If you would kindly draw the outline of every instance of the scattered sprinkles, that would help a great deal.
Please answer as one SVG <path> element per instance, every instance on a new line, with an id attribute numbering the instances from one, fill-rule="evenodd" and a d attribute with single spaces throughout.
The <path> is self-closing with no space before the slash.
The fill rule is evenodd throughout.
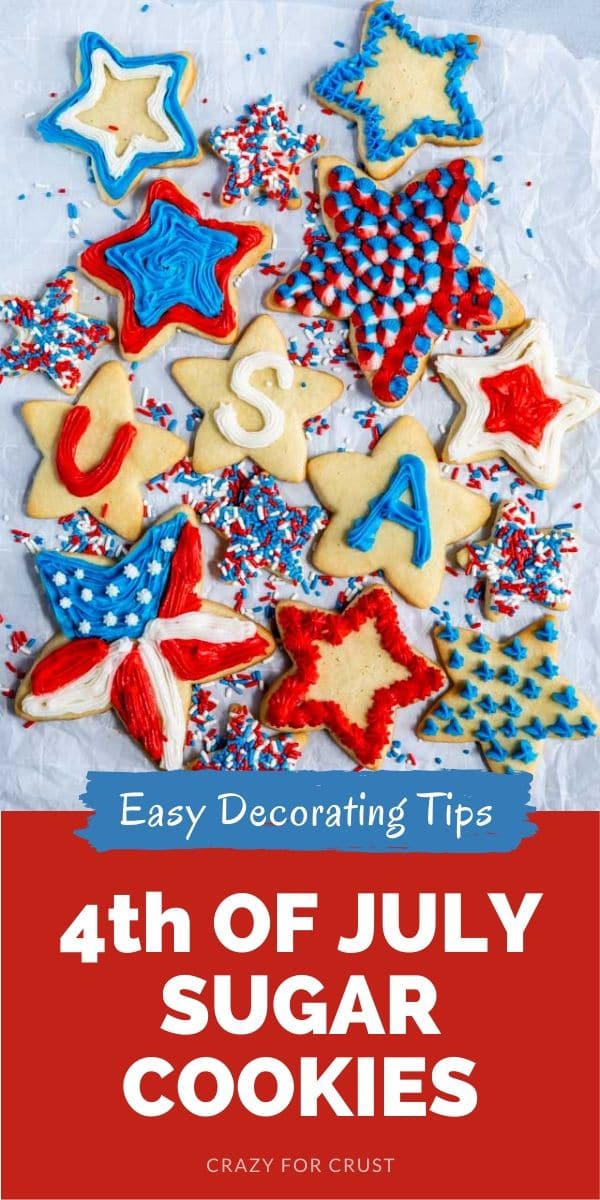
<path id="1" fill-rule="evenodd" d="M 221 735 L 214 729 L 209 732 L 197 761 L 193 765 L 193 769 L 235 770 L 239 771 L 268 770 L 293 770 L 302 752 L 302 746 L 291 733 L 270 734 L 251 713 L 245 705 L 233 705 L 229 712 L 225 734 Z"/>

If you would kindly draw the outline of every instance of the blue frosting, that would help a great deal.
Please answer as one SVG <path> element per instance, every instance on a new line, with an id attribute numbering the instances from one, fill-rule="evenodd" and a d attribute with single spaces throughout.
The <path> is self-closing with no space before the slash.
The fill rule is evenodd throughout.
<path id="1" fill-rule="evenodd" d="M 117 202 L 125 196 L 143 171 L 160 166 L 166 162 L 186 161 L 198 154 L 198 140 L 184 113 L 178 97 L 178 92 L 188 65 L 186 56 L 178 53 L 130 57 L 123 55 L 97 32 L 85 32 L 79 41 L 79 66 L 81 81 L 76 90 L 59 104 L 38 123 L 38 130 L 46 141 L 67 145 L 88 155 L 92 160 L 95 173 L 102 188 L 113 202 Z M 116 178 L 111 173 L 102 147 L 95 139 L 77 131 L 61 127 L 58 122 L 62 115 L 85 98 L 90 89 L 92 74 L 92 56 L 97 49 L 107 52 L 117 65 L 124 69 L 144 68 L 153 66 L 170 68 L 164 99 L 164 111 L 181 137 L 181 149 L 164 151 L 158 142 L 156 151 L 138 151 L 125 171 Z"/>
<path id="2" fill-rule="evenodd" d="M 368 513 L 355 521 L 347 535 L 347 541 L 350 546 L 362 551 L 368 551 L 373 547 L 382 522 L 386 520 L 400 524 L 414 534 L 414 542 L 411 560 L 414 566 L 421 568 L 428 562 L 432 551 L 432 543 L 427 494 L 425 465 L 420 457 L 410 454 L 406 454 L 399 457 L 397 468 L 384 491 L 370 501 Z M 406 504 L 401 498 L 409 490 L 411 494 L 413 505 Z"/>
<path id="3" fill-rule="evenodd" d="M 518 747 L 512 754 L 513 759 L 520 761 L 525 765 L 532 763 L 537 757 L 537 755 L 530 742 L 526 740 L 519 740 Z"/>
<path id="4" fill-rule="evenodd" d="M 515 637 L 511 642 L 506 644 L 502 649 L 503 654 L 517 661 L 523 661 L 527 656 L 527 649 L 518 637 Z"/>
<path id="5" fill-rule="evenodd" d="M 544 740 L 547 736 L 547 730 L 539 717 L 535 716 L 529 724 L 524 726 L 524 729 L 529 735 L 537 740 Z"/>
<path id="6" fill-rule="evenodd" d="M 474 672 L 482 681 L 487 682 L 494 678 L 494 670 L 485 662 L 481 662 Z"/>
<path id="7" fill-rule="evenodd" d="M 500 706 L 503 711 L 510 717 L 518 717 L 522 712 L 522 706 L 510 695 Z"/>
<path id="8" fill-rule="evenodd" d="M 534 634 L 537 640 L 548 642 L 552 642 L 556 641 L 559 635 L 555 624 L 552 620 L 547 619 Z"/>
<path id="9" fill-rule="evenodd" d="M 557 676 L 559 672 L 558 666 L 547 656 L 545 656 L 541 664 L 536 668 L 536 672 L 547 678 L 551 679 Z"/>
<path id="10" fill-rule="evenodd" d="M 178 513 L 168 520 L 151 528 L 129 553 L 110 566 L 103 565 L 94 560 L 56 551 L 41 551 L 36 558 L 36 565 L 55 617 L 61 630 L 68 638 L 99 637 L 111 642 L 123 636 L 140 637 L 148 621 L 157 616 L 169 577 L 171 562 L 181 530 L 186 521 L 185 513 Z"/>
<path id="11" fill-rule="evenodd" d="M 238 239 L 228 231 L 199 224 L 197 220 L 167 201 L 156 199 L 150 207 L 151 225 L 137 238 L 111 246 L 105 252 L 106 261 L 129 277 L 134 291 L 134 307 L 139 322 L 146 328 L 156 324 L 173 305 L 184 304 L 208 318 L 214 318 L 221 312 L 224 300 L 223 289 L 216 277 L 216 265 L 224 258 L 233 254 L 238 247 Z"/>
<path id="12" fill-rule="evenodd" d="M 464 732 L 463 727 L 454 715 L 444 728 L 444 732 L 450 736 L 455 737 L 462 736 L 463 732 Z"/>
<path id="13" fill-rule="evenodd" d="M 481 634 L 474 638 L 470 645 L 470 650 L 475 653 L 480 654 L 486 654 L 490 649 L 490 642 Z"/>
<path id="14" fill-rule="evenodd" d="M 458 650 L 453 650 L 449 658 L 448 663 L 449 668 L 454 669 L 460 669 L 464 664 L 464 657 Z"/>
<path id="15" fill-rule="evenodd" d="M 483 711 L 491 715 L 497 711 L 498 705 L 490 694 L 485 694 L 482 699 L 478 702 L 478 706 Z"/>
<path id="16" fill-rule="evenodd" d="M 583 715 L 577 725 L 573 726 L 574 730 L 581 736 L 585 738 L 595 735 L 597 730 L 597 724 L 592 721 L 588 716 Z"/>
<path id="17" fill-rule="evenodd" d="M 470 700 L 474 698 L 478 695 L 478 689 L 476 685 L 469 681 L 466 681 L 461 691 L 461 694 L 465 699 Z"/>
<path id="18" fill-rule="evenodd" d="M 459 632 L 457 628 L 448 623 L 436 630 L 436 636 L 438 640 L 445 641 L 452 643 L 456 642 L 459 638 Z"/>
<path id="19" fill-rule="evenodd" d="M 384 161 L 403 156 L 418 144 L 419 137 L 450 138 L 456 142 L 477 140 L 483 135 L 483 128 L 461 86 L 465 71 L 477 57 L 477 45 L 464 34 L 450 34 L 443 37 L 422 37 L 409 25 L 404 16 L 395 12 L 391 0 L 385 0 L 372 9 L 365 27 L 360 51 L 327 70 L 313 85 L 313 91 L 326 105 L 333 104 L 363 123 L 367 157 L 372 160 Z M 446 71 L 445 93 L 456 116 L 454 121 L 436 120 L 426 113 L 414 119 L 406 128 L 398 130 L 391 139 L 386 136 L 384 117 L 379 105 L 373 103 L 368 96 L 359 94 L 358 85 L 364 78 L 366 70 L 377 66 L 386 38 L 397 37 L 424 55 L 439 58 L 450 52 L 452 57 Z"/>
<path id="20" fill-rule="evenodd" d="M 525 678 L 525 680 L 520 690 L 522 695 L 529 699 L 537 699 L 541 693 L 542 689 L 531 677 Z"/>
<path id="21" fill-rule="evenodd" d="M 571 738 L 573 735 L 573 729 L 563 714 L 559 714 L 554 723 L 548 726 L 548 732 L 557 737 L 564 738 Z"/>
<path id="22" fill-rule="evenodd" d="M 509 666 L 504 668 L 499 674 L 498 677 L 501 682 L 514 687 L 519 681 L 519 675 L 513 667 Z"/>
<path id="23" fill-rule="evenodd" d="M 553 692 L 551 695 L 553 700 L 558 704 L 563 707 L 571 710 L 577 708 L 579 703 L 575 690 L 571 685 L 567 685 L 561 692 Z"/>
<path id="24" fill-rule="evenodd" d="M 431 717 L 427 717 L 423 723 L 421 731 L 425 736 L 435 736 L 438 732 L 438 727 L 435 721 Z"/>

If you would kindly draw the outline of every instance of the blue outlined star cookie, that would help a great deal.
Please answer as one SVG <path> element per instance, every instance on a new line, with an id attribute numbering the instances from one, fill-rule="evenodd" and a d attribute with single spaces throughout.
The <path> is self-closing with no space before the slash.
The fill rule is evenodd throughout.
<path id="1" fill-rule="evenodd" d="M 461 85 L 466 70 L 477 57 L 480 38 L 459 33 L 438 37 L 421 37 L 393 7 L 391 0 L 379 0 L 367 9 L 359 52 L 329 68 L 313 84 L 311 90 L 321 104 L 357 122 L 359 154 L 369 175 L 381 180 L 395 173 L 422 142 L 446 145 L 474 145 L 483 139 L 483 127 Z"/>
<path id="2" fill-rule="evenodd" d="M 450 677 L 451 686 L 423 717 L 417 728 L 417 735 L 424 740 L 453 743 L 477 742 L 488 767 L 494 772 L 535 771 L 543 740 L 552 737 L 567 741 L 596 736 L 600 715 L 594 704 L 560 674 L 558 663 L 559 634 L 556 620 L 547 616 L 526 627 L 516 636 L 497 642 L 472 629 L 459 628 L 447 622 L 437 627 L 434 636 L 441 665 Z"/>
<path id="3" fill-rule="evenodd" d="M 76 65 L 77 89 L 49 112 L 38 124 L 38 130 L 46 141 L 64 144 L 89 156 L 99 193 L 106 203 L 115 204 L 129 193 L 148 169 L 169 166 L 183 166 L 199 160 L 203 154 L 182 107 L 195 81 L 196 72 L 192 56 L 180 52 L 161 55 L 125 56 L 96 32 L 85 32 L 80 39 Z"/>

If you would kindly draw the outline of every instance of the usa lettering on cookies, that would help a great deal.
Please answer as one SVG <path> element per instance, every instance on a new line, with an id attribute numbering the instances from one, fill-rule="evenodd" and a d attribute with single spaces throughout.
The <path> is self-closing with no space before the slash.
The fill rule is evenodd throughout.
<path id="1" fill-rule="evenodd" d="M 232 342 L 237 334 L 237 298 L 232 284 L 240 274 L 254 264 L 271 245 L 272 235 L 267 226 L 253 222 L 223 222 L 203 217 L 197 206 L 169 180 L 159 179 L 149 186 L 140 216 L 134 224 L 86 248 L 80 256 L 80 267 L 98 286 L 119 298 L 119 335 L 121 355 L 128 360 L 139 360 L 156 352 L 180 329 L 220 342 Z"/>
<path id="2" fill-rule="evenodd" d="M 63 517 L 83 505 L 94 516 L 127 540 L 136 539 L 142 531 L 144 512 L 141 484 L 166 471 L 185 456 L 187 445 L 180 437 L 156 424 L 136 421 L 131 388 L 125 370 L 115 361 L 101 367 L 73 405 L 43 400 L 26 402 L 21 409 L 23 419 L 43 457 L 30 488 L 26 508 L 28 515 L 40 518 Z"/>
<path id="3" fill-rule="evenodd" d="M 324 72 L 312 85 L 312 92 L 319 101 L 357 124 L 359 157 L 373 179 L 382 179 L 395 173 L 423 141 L 440 145 L 474 145 L 482 140 L 483 128 L 463 87 L 463 77 L 478 55 L 480 37 L 464 33 L 422 37 L 394 7 L 391 0 L 379 0 L 367 8 L 359 51 Z"/>
<path id="4" fill-rule="evenodd" d="M 201 598 L 202 550 L 197 518 L 191 510 L 178 510 L 155 522 L 128 554 L 113 563 L 79 555 L 43 550 L 37 555 L 36 568 L 60 631 L 45 647 L 19 687 L 15 701 L 18 714 L 31 721 L 64 720 L 96 715 L 112 708 L 118 714 L 131 737 L 138 742 L 155 765 L 168 770 L 182 768 L 193 683 L 206 682 L 261 662 L 273 652 L 274 642 L 267 630 L 223 605 Z"/>
<path id="5" fill-rule="evenodd" d="M 268 293 L 267 306 L 312 317 L 323 315 L 348 322 L 350 347 L 378 402 L 392 406 L 401 404 L 424 372 L 434 341 L 446 329 L 481 329 L 512 328 L 524 319 L 523 307 L 505 284 L 471 255 L 466 243 L 481 194 L 481 163 L 460 158 L 432 170 L 393 195 L 377 185 L 365 173 L 340 158 L 318 158 L 318 187 L 324 224 L 309 232 L 307 252 L 296 267 Z"/>
<path id="6" fill-rule="evenodd" d="M 360 576 L 381 570 L 390 584 L 410 603 L 425 608 L 433 602 L 443 582 L 447 546 L 469 535 L 485 523 L 492 508 L 485 497 L 442 476 L 436 452 L 423 427 L 412 417 L 402 417 L 390 427 L 369 456 L 353 452 L 335 453 L 312 458 L 309 463 L 309 479 L 319 499 L 332 515 L 313 552 L 313 562 L 319 571 L 336 576 Z"/>
<path id="7" fill-rule="evenodd" d="M 173 375 L 188 397 L 205 414 L 196 435 L 193 453 L 193 467 L 200 474 L 216 471 L 250 457 L 264 470 L 278 479 L 299 482 L 306 478 L 307 444 L 304 422 L 326 410 L 345 390 L 342 381 L 332 374 L 292 364 L 288 356 L 286 339 L 271 316 L 263 315 L 255 319 L 242 335 L 230 359 L 192 358 L 177 360 L 173 366 Z"/>
<path id="8" fill-rule="evenodd" d="M 196 70 L 192 56 L 186 53 L 137 56 L 125 56 L 98 33 L 86 32 L 80 37 L 76 63 L 76 90 L 54 107 L 38 124 L 38 130 L 45 140 L 66 145 L 88 156 L 100 196 L 107 204 L 115 204 L 131 192 L 147 170 L 160 167 L 186 166 L 201 159 L 202 151 L 182 107 L 195 81 Z"/>

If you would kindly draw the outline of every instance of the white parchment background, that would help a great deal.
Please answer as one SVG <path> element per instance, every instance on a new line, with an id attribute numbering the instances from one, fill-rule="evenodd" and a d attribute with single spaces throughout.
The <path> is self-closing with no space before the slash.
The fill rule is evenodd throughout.
<path id="1" fill-rule="evenodd" d="M 187 48 L 197 58 L 199 76 L 186 110 L 199 134 L 238 115 L 244 104 L 270 91 L 285 102 L 291 119 L 327 136 L 327 150 L 355 160 L 354 134 L 340 117 L 327 116 L 307 94 L 307 84 L 320 69 L 357 47 L 361 3 L 304 3 L 299 0 L 208 0 L 175 7 L 160 0 L 145 5 L 139 0 L 64 0 L 58 5 L 22 0 L 17 5 L 2 4 L 2 136 L 0 142 L 0 292 L 35 296 L 58 271 L 74 261 L 84 239 L 94 240 L 119 228 L 119 219 L 98 198 L 81 155 L 42 142 L 35 133 L 36 119 L 50 106 L 49 94 L 70 91 L 77 38 L 87 28 L 96 28 L 128 54 Z M 468 89 L 488 136 L 475 152 L 482 156 L 499 205 L 482 204 L 471 245 L 517 290 L 529 314 L 544 317 L 552 331 L 562 372 L 600 388 L 600 290 L 599 115 L 600 63 L 574 58 L 556 38 L 478 26 L 484 42 L 479 63 L 469 72 Z M 4 698 L 0 750 L 2 807 L 73 808 L 89 769 L 146 770 L 148 762 L 110 714 L 82 721 L 41 725 L 26 730 Z M 1 656 L 24 670 L 32 659 L 10 654 L 10 628 L 24 629 L 40 648 L 54 628 L 37 584 L 31 555 L 10 536 L 13 527 L 42 533 L 48 546 L 57 545 L 57 524 L 26 519 L 22 503 L 38 457 L 18 414 L 23 401 L 30 398 L 61 399 L 58 390 L 40 376 L 3 382 L 0 392 L 1 449 L 0 490 Z M 559 616 L 562 639 L 561 665 L 572 681 L 599 700 L 600 633 L 597 620 L 600 585 L 600 418 L 595 418 L 566 437 L 560 486 L 535 505 L 540 525 L 575 519 L 583 549 L 574 562 L 574 600 L 569 611 Z M 533 788 L 539 808 L 598 808 L 599 740 L 568 745 L 549 741 Z M 226 353 L 206 342 L 180 333 L 163 352 L 140 365 L 133 386 L 137 404 L 144 390 L 173 407 L 183 436 L 189 406 L 169 375 L 169 364 L 182 355 Z M 370 434 L 341 409 L 367 408 L 371 397 L 367 385 L 342 367 L 350 391 L 329 415 L 330 435 L 311 439 L 311 453 L 324 453 L 347 439 L 349 447 L 366 451 Z M 478 750 L 421 743 L 413 733 L 418 709 L 400 712 L 395 734 L 422 767 L 447 766 L 482 768 Z M 423 380 L 402 410 L 419 417 L 439 446 L 455 408 L 440 385 Z M 301 248 L 305 212 L 279 214 L 274 207 L 239 206 L 236 214 L 267 220 L 278 232 L 274 261 L 295 262 Z M 170 173 L 213 216 L 220 211 L 215 201 L 224 166 L 208 152 L 198 166 Z M 312 736 L 302 766 L 348 769 L 353 765 L 324 733 Z M 430 654 L 433 617 L 398 601 L 402 623 L 413 641 Z M 241 326 L 261 310 L 261 299 L 270 281 L 254 270 L 240 287 Z M 219 540 L 206 530 L 207 594 L 231 604 L 234 589 L 215 574 Z M 390 186 L 396 186 L 454 153 L 423 146 Z M 454 619 L 464 618 L 466 579 L 446 577 L 439 603 L 448 598 Z M 81 279 L 82 310 L 114 317 L 113 305 Z M 422 33 L 444 33 L 453 27 L 441 21 L 422 20 L 409 8 L 408 16 Z M 280 318 L 286 333 L 305 345 L 297 317 Z M 231 696 L 222 685 L 213 685 L 222 721 Z M 311 500 L 307 487 L 286 487 L 285 494 L 298 504 Z M 540 612 L 525 608 L 510 628 L 514 633 Z M 74 238 L 66 203 L 77 204 L 81 223 Z M 279 672 L 284 659 L 278 654 L 263 671 L 267 681 Z M 144 188 L 119 207 L 134 217 Z M 459 335 L 454 344 L 477 351 L 471 335 Z M 177 490 L 159 506 L 153 493 L 154 512 L 178 502 Z M 313 187 L 311 167 L 304 165 L 302 187 Z M 9 690 L 15 677 L 2 666 L 2 685 Z M 501 476 L 505 493 L 513 475 Z M 241 697 L 256 706 L 255 692 Z M 384 426 L 395 415 L 381 411 Z M 481 770 L 481 791 L 485 795 L 486 773 Z M 107 349 L 96 363 L 116 353 Z"/>

